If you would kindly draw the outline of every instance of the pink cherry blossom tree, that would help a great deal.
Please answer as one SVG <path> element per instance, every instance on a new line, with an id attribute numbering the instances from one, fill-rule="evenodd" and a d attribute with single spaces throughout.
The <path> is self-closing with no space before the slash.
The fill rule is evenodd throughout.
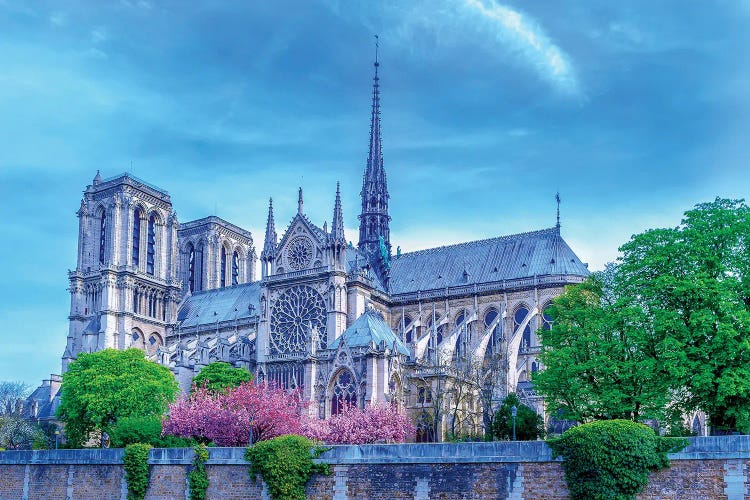
<path id="1" fill-rule="evenodd" d="M 181 399 L 169 406 L 169 413 L 163 424 L 163 433 L 183 437 L 191 437 L 203 442 L 213 442 L 220 446 L 240 446 L 249 444 L 251 427 L 254 441 L 269 439 L 284 434 L 298 434 L 302 432 L 301 417 L 305 407 L 298 393 L 289 393 L 275 386 L 246 382 L 224 394 L 211 392 L 204 387 L 194 388 L 189 397 Z"/>
<path id="2" fill-rule="evenodd" d="M 413 438 L 415 432 L 415 428 L 408 416 L 394 405 L 382 403 L 367 406 L 363 411 L 355 406 L 345 406 L 342 412 L 331 417 L 327 420 L 308 421 L 303 424 L 303 434 L 312 439 L 316 439 L 329 444 L 360 444 L 383 443 L 401 443 Z"/>

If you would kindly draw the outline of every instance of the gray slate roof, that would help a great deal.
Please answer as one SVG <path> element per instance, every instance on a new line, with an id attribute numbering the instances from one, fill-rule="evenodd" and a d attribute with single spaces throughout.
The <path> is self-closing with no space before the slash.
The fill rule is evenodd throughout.
<path id="1" fill-rule="evenodd" d="M 196 292 L 186 299 L 178 312 L 178 321 L 179 327 L 183 328 L 248 318 L 259 313 L 260 281 L 255 282 Z M 249 305 L 253 306 L 252 315 L 249 309 Z"/>
<path id="2" fill-rule="evenodd" d="M 395 348 L 402 354 L 409 356 L 409 350 L 392 330 L 379 312 L 373 309 L 368 309 L 346 329 L 342 335 L 345 345 L 352 347 L 363 347 L 370 346 L 373 342 L 377 347 L 383 343 L 388 348 L 392 348 L 395 341 Z"/>
<path id="3" fill-rule="evenodd" d="M 589 271 L 562 238 L 558 227 L 517 234 L 406 253 L 391 260 L 391 294 L 397 294 L 438 289 L 455 286 L 478 284 L 511 279 L 556 274 L 588 276 Z"/>

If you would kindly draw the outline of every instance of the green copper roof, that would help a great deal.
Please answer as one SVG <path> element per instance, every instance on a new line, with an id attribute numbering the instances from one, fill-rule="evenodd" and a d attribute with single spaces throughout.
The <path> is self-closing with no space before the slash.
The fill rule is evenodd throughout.
<path id="1" fill-rule="evenodd" d="M 379 347 L 383 342 L 386 348 L 393 348 L 395 343 L 395 348 L 399 353 L 409 356 L 409 350 L 391 329 L 379 312 L 373 309 L 369 309 L 348 327 L 342 336 L 346 345 L 352 347 L 370 346 L 372 342 Z"/>

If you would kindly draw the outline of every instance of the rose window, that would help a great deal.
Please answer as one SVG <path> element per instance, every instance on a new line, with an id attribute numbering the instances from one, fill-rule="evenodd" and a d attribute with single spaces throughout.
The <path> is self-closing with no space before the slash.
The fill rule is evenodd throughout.
<path id="1" fill-rule="evenodd" d="M 321 295 L 310 286 L 301 285 L 289 289 L 282 293 L 271 307 L 271 354 L 304 353 L 307 348 L 308 333 L 312 330 L 317 330 L 318 336 L 318 345 L 319 349 L 325 349 L 326 317 L 326 310 L 325 303 Z"/>
<path id="2" fill-rule="evenodd" d="M 287 260 L 290 268 L 294 270 L 298 270 L 308 267 L 313 257 L 313 246 L 311 241 L 305 237 L 298 237 L 290 242 L 287 252 Z"/>

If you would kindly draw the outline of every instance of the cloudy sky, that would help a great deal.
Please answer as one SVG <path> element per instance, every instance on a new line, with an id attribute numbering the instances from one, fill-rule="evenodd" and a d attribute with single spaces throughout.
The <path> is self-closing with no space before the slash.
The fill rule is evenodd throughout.
<path id="1" fill-rule="evenodd" d="M 618 246 L 645 228 L 677 225 L 682 212 L 696 203 L 721 197 L 745 197 L 750 189 L 750 28 L 750 1 L 720 0 L 715 2 L 559 0 L 552 1 L 450 0 L 370 1 L 366 0 L 184 1 L 52 1 L 0 0 L 0 223 L 3 279 L 0 283 L 0 380 L 19 379 L 33 384 L 58 369 L 67 334 L 67 270 L 76 264 L 78 200 L 98 168 L 105 178 L 126 171 L 168 190 L 182 222 L 214 213 L 250 230 L 261 248 L 268 196 L 274 197 L 278 226 L 295 214 L 297 185 L 304 188 L 307 214 L 320 224 L 331 216 L 336 181 L 341 181 L 346 224 L 355 229 L 359 189 L 367 151 L 374 33 L 380 35 L 384 155 L 391 190 L 392 241 L 405 251 L 553 226 L 555 215 L 554 192 L 561 192 L 563 237 L 593 270 L 616 258 Z"/>

